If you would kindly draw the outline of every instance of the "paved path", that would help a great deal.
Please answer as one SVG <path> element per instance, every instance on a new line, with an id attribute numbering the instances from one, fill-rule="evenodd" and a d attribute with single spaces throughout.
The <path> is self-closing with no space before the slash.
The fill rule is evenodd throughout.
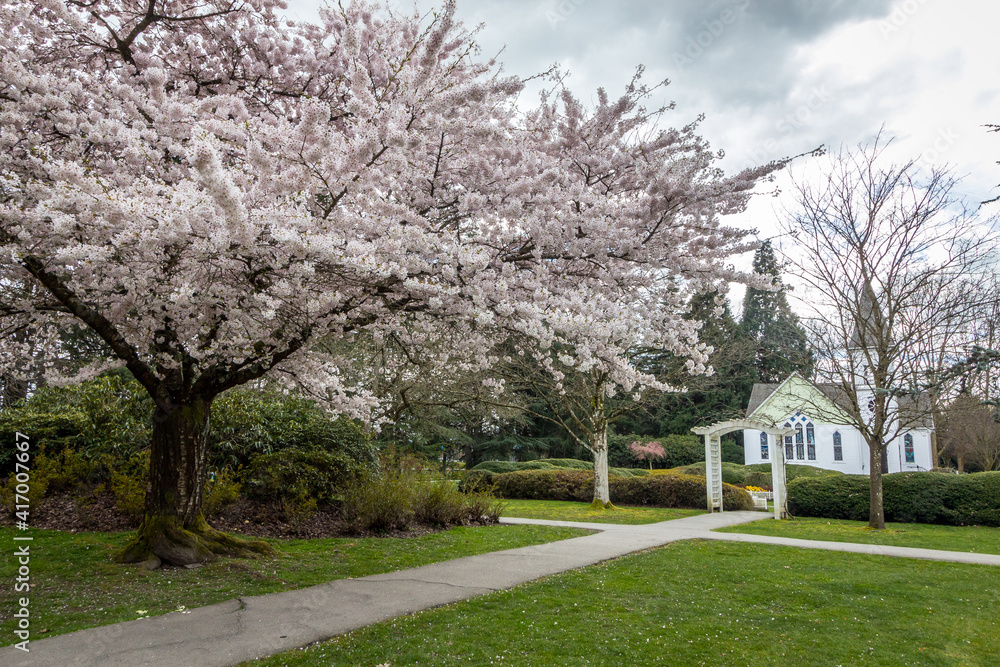
<path id="1" fill-rule="evenodd" d="M 31 643 L 28 655 L 9 646 L 0 649 L 0 665 L 125 667 L 156 666 L 221 667 L 307 645 L 387 619 L 505 589 L 547 576 L 680 540 L 696 538 L 746 542 L 993 565 L 1000 565 L 1000 556 L 711 532 L 718 528 L 770 518 L 763 512 L 724 512 L 638 526 L 503 518 L 503 523 L 531 523 L 589 528 L 600 531 L 583 537 L 452 560 L 403 571 L 354 579 L 346 579 L 288 592 L 242 598 L 210 606 L 71 633 Z"/>

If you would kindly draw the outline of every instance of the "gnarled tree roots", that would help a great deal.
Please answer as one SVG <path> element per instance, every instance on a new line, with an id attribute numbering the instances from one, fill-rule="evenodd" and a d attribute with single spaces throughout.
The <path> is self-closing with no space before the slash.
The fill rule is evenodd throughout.
<path id="1" fill-rule="evenodd" d="M 178 517 L 147 515 L 133 539 L 115 556 L 115 560 L 122 563 L 135 563 L 150 560 L 153 555 L 166 563 L 180 566 L 204 562 L 220 556 L 243 557 L 274 556 L 273 547 L 261 540 L 245 540 L 216 530 L 210 527 L 201 515 L 197 516 L 191 525 L 184 527 Z"/>

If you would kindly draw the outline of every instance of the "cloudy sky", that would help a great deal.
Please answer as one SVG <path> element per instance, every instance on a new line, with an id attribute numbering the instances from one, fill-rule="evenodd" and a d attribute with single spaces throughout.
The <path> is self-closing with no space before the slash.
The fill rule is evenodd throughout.
<path id="1" fill-rule="evenodd" d="M 468 26 L 482 25 L 478 38 L 485 56 L 497 55 L 508 73 L 530 77 L 557 63 L 568 73 L 567 84 L 582 100 L 594 99 L 598 86 L 614 95 L 622 91 L 639 65 L 644 65 L 646 82 L 670 81 L 652 102 L 677 104 L 663 121 L 680 127 L 703 113 L 702 135 L 727 154 L 720 166 L 731 172 L 758 163 L 806 152 L 822 144 L 832 151 L 868 142 L 882 125 L 894 139 L 892 149 L 895 159 L 919 158 L 923 164 L 948 164 L 962 180 L 958 194 L 972 204 L 1000 195 L 1000 133 L 988 133 L 985 124 L 1000 124 L 1000 45 L 995 34 L 1000 21 L 1000 1 L 983 0 L 458 0 L 458 16 Z M 761 239 L 774 235 L 785 198 L 759 197 L 734 224 L 758 230 Z M 321 0 L 289 0 L 288 17 L 312 19 Z M 802 173 L 822 164 L 799 159 L 794 169 Z M 410 8 L 412 0 L 390 0 L 396 8 Z M 418 9 L 429 12 L 436 3 L 418 0 Z M 736 264 L 747 267 L 750 258 L 740 258 Z M 741 291 L 730 294 L 737 306 Z"/>

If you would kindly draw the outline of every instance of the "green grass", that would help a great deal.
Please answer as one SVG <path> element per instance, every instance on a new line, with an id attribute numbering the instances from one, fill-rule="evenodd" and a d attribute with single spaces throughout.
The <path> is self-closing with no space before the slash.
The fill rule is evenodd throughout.
<path id="1" fill-rule="evenodd" d="M 659 508 L 655 507 L 618 507 L 610 510 L 594 509 L 590 503 L 563 501 L 529 500 L 503 500 L 505 507 L 502 516 L 508 517 L 570 521 L 636 525 L 660 522 L 705 513 L 703 510 Z"/>
<path id="2" fill-rule="evenodd" d="M 173 611 L 182 605 L 191 608 L 220 602 L 240 596 L 263 594 L 305 587 L 340 578 L 357 577 L 393 571 L 466 556 L 565 539 L 589 533 L 580 529 L 527 526 L 463 527 L 416 537 L 295 540 L 267 540 L 280 551 L 277 559 L 221 559 L 198 569 L 171 568 L 149 572 L 136 565 L 121 565 L 110 562 L 109 553 L 122 546 L 131 533 L 73 533 L 39 530 L 32 531 L 33 542 L 13 542 L 14 529 L 0 527 L 0 542 L 13 554 L 14 545 L 30 544 L 32 639 Z M 12 556 L 0 559 L 0 581 L 5 582 L 0 597 L 0 609 L 13 610 L 15 596 L 13 585 L 17 564 Z M 8 613 L 0 629 L 3 636 L 12 637 L 14 623 Z"/>
<path id="3" fill-rule="evenodd" d="M 710 541 L 685 541 L 472 600 L 387 621 L 317 645 L 246 664 L 258 667 L 331 665 L 558 665 L 1000 665 L 1000 568 Z"/>
<path id="4" fill-rule="evenodd" d="M 947 550 L 952 551 L 1000 554 L 1000 528 L 977 526 L 962 527 L 924 524 L 887 523 L 884 531 L 872 531 L 866 522 L 813 518 L 799 518 L 786 521 L 760 521 L 724 529 L 719 531 L 793 538 Z"/>

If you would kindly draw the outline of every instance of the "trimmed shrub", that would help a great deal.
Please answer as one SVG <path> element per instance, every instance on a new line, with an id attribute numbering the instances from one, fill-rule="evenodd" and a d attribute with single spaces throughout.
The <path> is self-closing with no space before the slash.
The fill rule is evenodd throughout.
<path id="1" fill-rule="evenodd" d="M 664 474 L 643 478 L 616 479 L 611 481 L 611 498 L 614 503 L 625 505 L 633 505 L 700 509 L 706 507 L 707 497 L 706 482 L 704 476 Z M 724 482 L 723 487 L 723 506 L 725 510 L 752 510 L 754 506 L 752 498 L 747 491 Z"/>
<path id="2" fill-rule="evenodd" d="M 944 475 L 931 472 L 892 473 L 883 477 L 883 498 L 886 521 L 956 525 L 975 525 L 1000 526 L 1000 472 L 987 472 L 968 475 Z M 793 515 L 866 521 L 869 517 L 869 477 L 859 475 L 833 475 L 821 477 L 802 477 L 788 483 L 789 510 Z"/>
<path id="3" fill-rule="evenodd" d="M 243 487 L 249 497 L 269 501 L 303 501 L 311 498 L 323 504 L 333 500 L 344 487 L 362 474 L 363 468 L 355 461 L 342 454 L 318 450 L 308 451 L 297 449 L 288 449 L 270 454 L 256 457 L 245 474 Z"/>
<path id="4" fill-rule="evenodd" d="M 593 470 L 593 462 L 584 460 L 560 458 L 544 459 L 544 461 L 557 468 L 584 470 Z"/>
<path id="5" fill-rule="evenodd" d="M 743 465 L 727 462 L 722 462 L 722 479 L 725 484 L 740 485 L 744 485 L 746 476 L 748 472 L 747 467 Z M 705 477 L 706 473 L 706 462 L 702 461 L 689 465 L 674 469 L 679 474 Z"/>
<path id="6" fill-rule="evenodd" d="M 589 501 L 593 499 L 594 487 L 594 477 L 593 472 L 556 469 L 549 471 L 522 471 L 493 474 L 487 482 L 493 486 L 495 495 L 505 498 L 576 501 Z"/>
<path id="7" fill-rule="evenodd" d="M 517 469 L 516 464 L 508 461 L 484 461 L 475 466 L 472 470 L 493 473 L 499 473 L 512 472 Z"/>
<path id="8" fill-rule="evenodd" d="M 516 464 L 516 470 L 555 470 L 557 467 L 548 462 L 540 460 L 530 461 Z"/>
<path id="9" fill-rule="evenodd" d="M 496 474 L 481 472 L 465 482 L 465 489 L 492 487 L 499 497 L 513 499 L 557 500 L 587 502 L 593 499 L 593 474 L 586 471 L 556 470 L 552 471 L 525 471 Z M 704 508 L 706 503 L 706 485 L 704 477 L 673 474 L 659 474 L 633 477 L 610 477 L 609 484 L 611 502 L 620 504 L 692 508 Z M 723 504 L 726 510 L 753 510 L 753 500 L 747 492 L 729 484 L 724 484 Z"/>
<path id="10" fill-rule="evenodd" d="M 558 469 L 573 470 L 593 470 L 593 462 L 571 459 L 546 459 L 526 462 L 486 461 L 475 466 L 472 471 L 492 473 L 504 473 L 528 470 L 554 470 Z M 649 475 L 650 471 L 643 468 L 625 468 L 609 467 L 609 475 L 614 475 L 626 477 Z"/>

